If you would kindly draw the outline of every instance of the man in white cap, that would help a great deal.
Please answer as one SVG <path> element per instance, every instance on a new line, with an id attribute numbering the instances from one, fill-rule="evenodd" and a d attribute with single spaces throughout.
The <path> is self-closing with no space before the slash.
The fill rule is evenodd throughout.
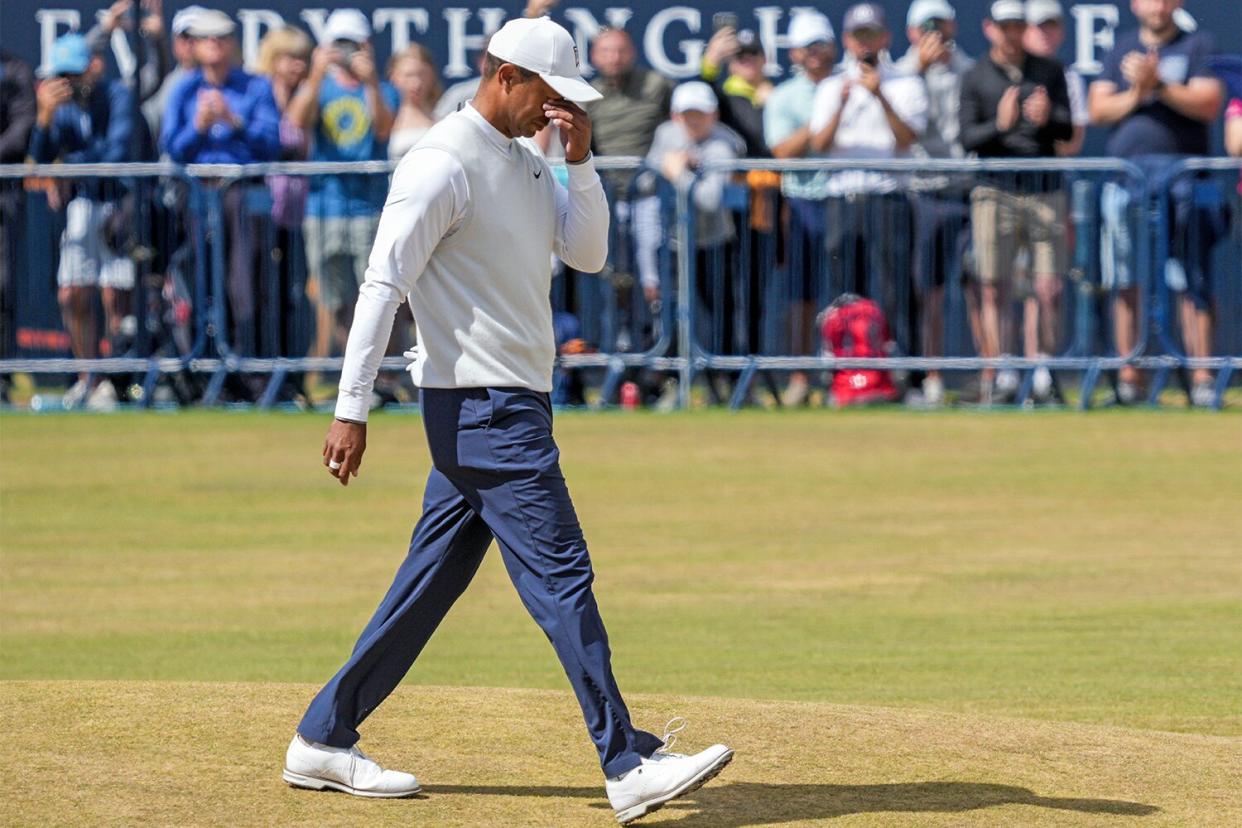
<path id="1" fill-rule="evenodd" d="M 1072 139 L 1073 131 L 1064 67 L 1057 61 L 1027 53 L 1024 44 L 1027 22 L 1025 5 L 1019 0 L 995 0 L 983 25 L 991 48 L 962 79 L 961 132 L 963 147 L 983 158 L 1039 159 L 1056 157 L 1056 143 Z M 974 249 L 974 273 L 978 288 L 977 351 L 981 357 L 998 358 L 1008 338 L 1006 309 L 1019 257 L 1029 259 L 1030 280 L 1041 305 L 1051 307 L 1067 269 L 1067 199 L 1060 176 L 1046 173 L 988 174 L 972 192 L 971 224 Z M 980 377 L 980 403 L 989 404 L 1016 391 L 1016 376 L 984 368 Z M 1030 358 L 1054 352 L 1053 329 L 1045 324 L 1043 342 L 1028 350 Z"/>
<path id="2" fill-rule="evenodd" d="M 619 822 L 627 823 L 710 780 L 733 755 L 721 744 L 691 757 L 666 752 L 670 742 L 635 728 L 612 674 L 608 641 L 591 587 L 593 574 L 588 551 L 560 468 L 549 399 L 555 349 L 549 296 L 552 252 L 579 271 L 598 272 L 606 260 L 609 211 L 590 152 L 591 122 L 579 105 L 599 96 L 581 77 L 573 38 L 549 18 L 511 20 L 491 38 L 480 90 L 470 105 L 435 125 L 401 161 L 392 180 L 348 342 L 334 421 L 324 441 L 323 463 L 342 485 L 357 476 L 364 452 L 370 393 L 400 301 L 408 297 L 421 336 L 413 371 L 433 464 L 408 556 L 346 663 L 311 702 L 287 751 L 283 779 L 297 787 L 338 790 L 367 797 L 406 797 L 421 791 L 415 776 L 382 768 L 357 750 L 358 727 L 399 683 L 457 597 L 465 590 L 494 537 L 521 599 L 549 638 L 573 686 L 606 777 L 606 790 Z M 520 142 L 551 123 L 559 128 L 568 168 L 568 188 L 560 186 L 543 158 Z"/>
<path id="3" fill-rule="evenodd" d="M 1139 165 L 1151 182 L 1162 179 L 1179 156 L 1205 156 L 1211 153 L 1210 132 L 1224 102 L 1224 87 L 1208 63 L 1215 49 L 1210 33 L 1188 29 L 1191 23 L 1177 15 L 1183 0 L 1131 0 L 1130 7 L 1140 28 L 1117 34 L 1115 46 L 1102 60 L 1103 69 L 1088 91 L 1092 122 L 1110 128 L 1106 154 Z M 1182 340 L 1188 357 L 1203 358 L 1210 356 L 1213 340 L 1213 284 L 1212 249 L 1227 221 L 1215 206 L 1223 196 L 1212 192 L 1213 185 L 1183 176 L 1170 181 L 1170 256 L 1161 274 L 1170 290 L 1178 293 Z M 1136 194 L 1111 181 L 1102 194 L 1104 218 L 1103 273 L 1105 284 L 1114 290 L 1114 340 L 1118 356 L 1129 354 L 1142 344 L 1137 338 L 1141 297 L 1135 266 L 1136 251 L 1128 217 Z M 1192 372 L 1191 403 L 1206 408 L 1218 400 L 1211 370 L 1199 367 Z M 1138 400 L 1140 379 L 1137 369 L 1128 364 L 1118 372 L 1117 401 L 1130 404 Z"/>
<path id="4" fill-rule="evenodd" d="M 732 220 L 723 204 L 724 188 L 732 176 L 727 170 L 703 170 L 709 162 L 728 163 L 743 155 L 746 149 L 745 141 L 740 135 L 721 123 L 717 91 L 704 81 L 690 81 L 675 87 L 671 100 L 671 119 L 657 128 L 647 159 L 648 165 L 656 169 L 678 190 L 685 191 L 693 185 L 696 226 L 695 235 L 699 297 L 707 308 L 721 307 L 719 328 L 711 331 L 707 322 L 699 326 L 702 334 L 723 349 L 734 342 L 737 288 L 731 275 L 735 234 Z M 728 275 L 722 280 L 724 296 L 714 296 L 715 279 L 708 277 L 719 269 Z M 683 253 L 671 239 L 677 254 Z M 640 273 L 646 274 L 648 268 L 642 267 Z"/>
<path id="5" fill-rule="evenodd" d="M 908 10 L 905 27 L 911 47 L 897 63 L 899 70 L 923 78 L 928 97 L 928 123 L 912 150 L 913 157 L 937 159 L 961 159 L 966 156 L 960 140 L 960 95 L 962 78 L 975 62 L 958 46 L 956 11 L 947 0 L 915 0 Z M 911 315 L 920 337 L 921 355 L 935 358 L 943 355 L 944 327 L 944 291 L 947 281 L 958 271 L 965 252 L 968 185 L 958 177 L 938 175 L 916 177 L 910 185 L 920 196 L 916 203 L 917 243 L 915 247 L 914 274 L 920 298 Z M 944 388 L 939 371 L 929 371 L 921 383 L 925 405 L 938 406 L 943 402 Z"/>
<path id="6" fill-rule="evenodd" d="M 170 28 L 172 35 L 172 56 L 176 65 L 164 77 L 156 93 L 142 105 L 142 113 L 149 125 L 153 136 L 159 136 L 161 128 L 163 115 L 167 108 L 169 98 L 172 92 L 195 68 L 195 61 L 193 55 L 193 40 L 187 32 L 196 15 L 208 10 L 198 5 L 189 5 L 174 14 Z"/>
<path id="7" fill-rule="evenodd" d="M 921 78 L 898 71 L 889 58 L 891 36 L 882 7 L 874 3 L 858 3 L 847 10 L 842 27 L 846 56 L 843 69 L 819 84 L 811 116 L 811 148 L 835 159 L 857 159 L 861 168 L 869 161 L 908 157 L 927 123 L 928 106 L 926 88 Z M 909 274 L 914 245 L 912 205 L 899 178 L 891 173 L 853 170 L 833 173 L 828 182 L 828 253 L 829 297 L 848 291 L 875 299 L 894 320 L 898 341 L 907 353 L 915 345 L 908 334 Z"/>
<path id="8" fill-rule="evenodd" d="M 824 302 L 824 239 L 826 227 L 824 200 L 827 194 L 827 176 L 824 172 L 803 171 L 783 173 L 781 186 L 788 208 L 786 268 L 789 282 L 791 354 L 808 355 L 817 352 L 815 316 Z M 787 32 L 790 62 L 795 68 L 794 76 L 775 87 L 763 110 L 765 140 L 773 157 L 777 159 L 792 159 L 816 156 L 810 145 L 810 118 L 816 87 L 832 73 L 836 54 L 835 34 L 828 18 L 818 12 L 800 11 L 793 15 Z M 808 397 L 808 382 L 805 372 L 793 372 L 781 400 L 784 405 L 801 405 Z"/>

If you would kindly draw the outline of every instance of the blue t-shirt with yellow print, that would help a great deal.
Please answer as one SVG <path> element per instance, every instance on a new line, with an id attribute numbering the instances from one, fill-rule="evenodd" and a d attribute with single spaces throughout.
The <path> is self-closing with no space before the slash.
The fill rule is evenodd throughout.
<path id="1" fill-rule="evenodd" d="M 350 161 L 387 160 L 387 143 L 376 138 L 364 86 L 347 87 L 338 82 L 331 72 L 322 81 L 319 96 L 319 116 L 312 142 L 310 161 Z M 388 181 L 384 174 L 368 175 L 312 175 L 307 207 L 308 215 L 329 218 L 366 215 L 378 212 L 383 207 Z M 389 84 L 381 81 L 380 95 L 394 114 L 399 105 L 399 93 Z"/>

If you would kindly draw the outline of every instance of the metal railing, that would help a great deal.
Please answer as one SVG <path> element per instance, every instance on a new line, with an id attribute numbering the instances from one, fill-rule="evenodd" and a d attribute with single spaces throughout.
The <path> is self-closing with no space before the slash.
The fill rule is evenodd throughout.
<path id="1" fill-rule="evenodd" d="M 953 161 L 751 160 L 702 168 L 690 189 L 676 190 L 638 159 L 597 159 L 613 210 L 608 266 L 600 276 L 567 272 L 554 285 L 551 300 L 573 342 L 558 358 L 558 383 L 586 376 L 604 403 L 615 402 L 622 381 L 645 374 L 676 379 L 679 404 L 688 405 L 691 386 L 704 374 L 734 377 L 729 404 L 744 405 L 755 382 L 794 372 L 830 372 L 864 368 L 906 372 L 1019 371 L 1018 403 L 1030 398 L 1036 370 L 1075 375 L 1080 407 L 1090 407 L 1099 379 L 1128 365 L 1152 372 L 1151 401 L 1180 371 L 1212 370 L 1218 407 L 1242 359 L 1242 222 L 1236 194 L 1240 162 L 1221 158 L 1181 161 L 1156 175 L 1117 160 Z M 162 376 L 204 377 L 196 395 L 207 404 L 217 401 L 227 380 L 250 377 L 254 402 L 271 406 L 290 375 L 341 370 L 339 347 L 311 354 L 324 296 L 307 284 L 323 277 L 336 215 L 321 195 L 328 182 L 363 182 L 372 193 L 370 215 L 376 218 L 393 162 L 175 166 L 166 164 L 0 166 L 6 246 L 17 298 L 5 323 L 0 373 L 63 374 L 84 371 L 138 376 L 144 403 Z M 1025 321 L 1008 323 L 1001 355 L 979 355 L 970 299 L 979 279 L 978 222 L 985 185 L 1004 193 L 1028 190 L 1062 193 L 1063 259 L 1055 268 L 1060 300 L 1052 340 L 1041 340 L 1038 355 L 1020 346 Z M 66 208 L 75 198 L 105 206 L 90 214 L 105 225 L 107 254 L 131 262 L 135 276 L 127 330 L 109 330 L 112 348 L 92 359 L 68 359 L 53 287 L 66 279 L 66 232 L 82 211 Z M 895 351 L 884 358 L 857 359 L 823 354 L 807 316 L 847 289 L 877 298 L 895 330 Z M 1217 332 L 1211 357 L 1188 357 L 1177 333 L 1177 285 L 1162 277 L 1169 265 L 1204 247 L 1211 248 Z M 744 182 L 754 172 L 854 175 L 856 184 L 823 194 L 824 226 L 789 219 L 789 200 L 772 186 Z M 1133 347 L 1121 354 L 1114 348 L 1111 309 L 1125 284 L 1136 285 L 1141 296 Z M 1003 268 L 1032 271 L 1045 251 L 1026 238 Z M 696 198 L 713 173 L 730 177 L 712 217 Z M 291 217 L 278 202 L 288 183 L 311 208 Z M 382 370 L 398 372 L 406 365 L 395 346 Z M 1224 219 L 1207 238 L 1199 212 Z M 723 229 L 728 237 L 701 246 L 700 234 Z M 1194 207 L 1190 221 L 1175 220 L 1189 197 Z M 1027 295 L 1001 312 L 1022 311 Z M 1119 260 L 1118 228 L 1128 238 Z"/>

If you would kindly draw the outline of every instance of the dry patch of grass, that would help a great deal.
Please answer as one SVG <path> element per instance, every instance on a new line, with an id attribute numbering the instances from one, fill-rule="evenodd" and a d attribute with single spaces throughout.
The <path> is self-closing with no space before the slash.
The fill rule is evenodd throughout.
<path id="1" fill-rule="evenodd" d="M 315 687 L 301 683 L 0 682 L 0 723 L 8 736 L 1 760 L 0 825 L 33 825 L 565 825 L 615 825 L 576 706 L 568 692 L 475 688 L 403 687 L 366 723 L 364 746 L 381 761 L 419 774 L 427 795 L 416 800 L 376 801 L 289 789 L 278 778 L 285 744 Z M 716 782 L 642 823 L 707 827 L 762 825 L 1242 825 L 1242 739 L 1005 718 L 815 703 L 639 695 L 629 699 L 637 721 L 652 729 L 674 712 L 692 719 L 686 740 L 692 748 L 720 739 L 737 748 L 737 759 Z"/>

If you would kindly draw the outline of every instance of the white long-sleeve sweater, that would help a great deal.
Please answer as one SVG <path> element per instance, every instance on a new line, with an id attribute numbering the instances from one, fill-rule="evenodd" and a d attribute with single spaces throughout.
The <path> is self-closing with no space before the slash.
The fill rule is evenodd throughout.
<path id="1" fill-rule="evenodd" d="M 419 355 L 411 373 L 419 387 L 438 388 L 515 386 L 550 392 L 555 349 L 550 302 L 551 252 L 579 271 L 596 272 L 606 263 L 609 214 L 604 192 L 592 161 L 568 165 L 569 190 L 557 183 L 546 162 L 520 142 L 506 138 L 469 105 L 435 125 L 403 159 L 393 175 L 348 340 L 336 409 L 337 417 L 358 421 L 367 419 L 372 387 L 390 335 L 396 307 L 408 295 L 419 333 Z"/>

